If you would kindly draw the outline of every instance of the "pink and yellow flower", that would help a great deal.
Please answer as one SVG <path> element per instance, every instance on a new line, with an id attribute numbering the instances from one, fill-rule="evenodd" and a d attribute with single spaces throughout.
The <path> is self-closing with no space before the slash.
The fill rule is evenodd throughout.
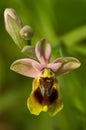
<path id="1" fill-rule="evenodd" d="M 20 59 L 14 62 L 11 66 L 11 68 L 12 70 L 25 76 L 35 78 L 33 81 L 33 86 L 32 91 L 27 101 L 27 105 L 29 109 L 32 114 L 39 115 L 41 111 L 48 111 L 50 115 L 54 116 L 57 113 L 63 108 L 63 105 L 61 96 L 59 88 L 59 84 L 56 78 L 57 77 L 70 71 L 71 70 L 78 68 L 80 65 L 80 64 L 79 60 L 73 57 L 62 57 L 55 59 L 52 63 L 50 62 L 51 52 L 51 47 L 49 42 L 47 39 L 43 39 L 39 41 L 38 41 L 35 47 L 35 54 L 37 58 L 37 60 L 36 60 L 29 58 Z"/>

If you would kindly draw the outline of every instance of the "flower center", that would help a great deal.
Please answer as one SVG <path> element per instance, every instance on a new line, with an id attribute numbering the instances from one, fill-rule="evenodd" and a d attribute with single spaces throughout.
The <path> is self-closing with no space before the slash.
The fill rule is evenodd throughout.
<path id="1" fill-rule="evenodd" d="M 50 96 L 52 92 L 52 88 L 54 80 L 51 78 L 40 78 L 39 83 L 40 81 L 40 87 L 39 85 L 41 92 L 41 94 L 44 96 Z"/>
<path id="2" fill-rule="evenodd" d="M 39 86 L 42 96 L 50 96 L 52 92 L 52 89 L 53 83 L 55 79 L 55 74 L 48 68 L 44 68 L 44 71 L 43 69 L 41 75 L 40 73 L 39 83 L 40 85 Z"/>
<path id="3" fill-rule="evenodd" d="M 49 68 L 43 68 L 41 71 L 40 77 L 47 78 L 54 78 L 55 80 L 55 73 Z"/>

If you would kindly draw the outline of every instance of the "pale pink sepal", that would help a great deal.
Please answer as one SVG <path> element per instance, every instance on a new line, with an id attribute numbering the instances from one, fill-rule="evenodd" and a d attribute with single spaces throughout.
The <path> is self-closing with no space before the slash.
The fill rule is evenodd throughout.
<path id="1" fill-rule="evenodd" d="M 39 74 L 42 67 L 41 66 L 38 62 L 32 59 L 26 58 L 25 59 L 21 59 L 17 60 L 14 62 L 13 63 L 11 66 L 11 70 L 12 70 L 25 76 L 29 77 L 33 77 L 33 78 L 37 76 Z"/>
<path id="2" fill-rule="evenodd" d="M 41 39 L 41 40 L 37 42 L 35 49 L 36 55 L 41 64 L 48 64 L 50 59 L 51 53 L 51 47 L 49 41 L 46 39 Z"/>
<path id="3" fill-rule="evenodd" d="M 54 62 L 55 63 L 62 63 L 61 67 L 56 71 L 56 75 L 58 76 L 68 72 L 71 70 L 75 69 L 79 67 L 80 67 L 81 63 L 80 62 L 77 58 L 71 57 L 65 57 L 61 58 L 57 58 Z"/>

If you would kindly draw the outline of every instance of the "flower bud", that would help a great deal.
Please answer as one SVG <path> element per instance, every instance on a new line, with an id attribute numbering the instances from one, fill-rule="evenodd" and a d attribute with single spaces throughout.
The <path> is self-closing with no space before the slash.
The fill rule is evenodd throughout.
<path id="1" fill-rule="evenodd" d="M 20 30 L 20 34 L 22 37 L 23 38 L 26 40 L 30 40 L 33 36 L 33 30 L 30 26 L 26 25 Z"/>
<path id="2" fill-rule="evenodd" d="M 19 48 L 23 48 L 26 44 L 27 46 L 27 41 L 23 39 L 20 35 L 20 33 L 19 33 L 21 29 L 23 26 L 23 24 L 21 20 L 14 9 L 10 8 L 6 8 L 8 9 L 5 9 L 4 13 L 4 17 L 5 25 L 6 30 L 12 38 L 14 42 L 18 45 Z"/>

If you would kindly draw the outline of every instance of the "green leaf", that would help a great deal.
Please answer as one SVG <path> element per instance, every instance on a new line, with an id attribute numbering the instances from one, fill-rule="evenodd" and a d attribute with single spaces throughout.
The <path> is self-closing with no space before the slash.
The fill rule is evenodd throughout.
<path id="1" fill-rule="evenodd" d="M 85 38 L 86 38 L 86 26 L 82 26 L 78 28 L 72 31 L 71 31 L 63 36 L 62 38 L 61 36 L 61 40 L 63 40 L 68 47 L 70 47 L 76 45 L 77 43 L 78 42 Z"/>

